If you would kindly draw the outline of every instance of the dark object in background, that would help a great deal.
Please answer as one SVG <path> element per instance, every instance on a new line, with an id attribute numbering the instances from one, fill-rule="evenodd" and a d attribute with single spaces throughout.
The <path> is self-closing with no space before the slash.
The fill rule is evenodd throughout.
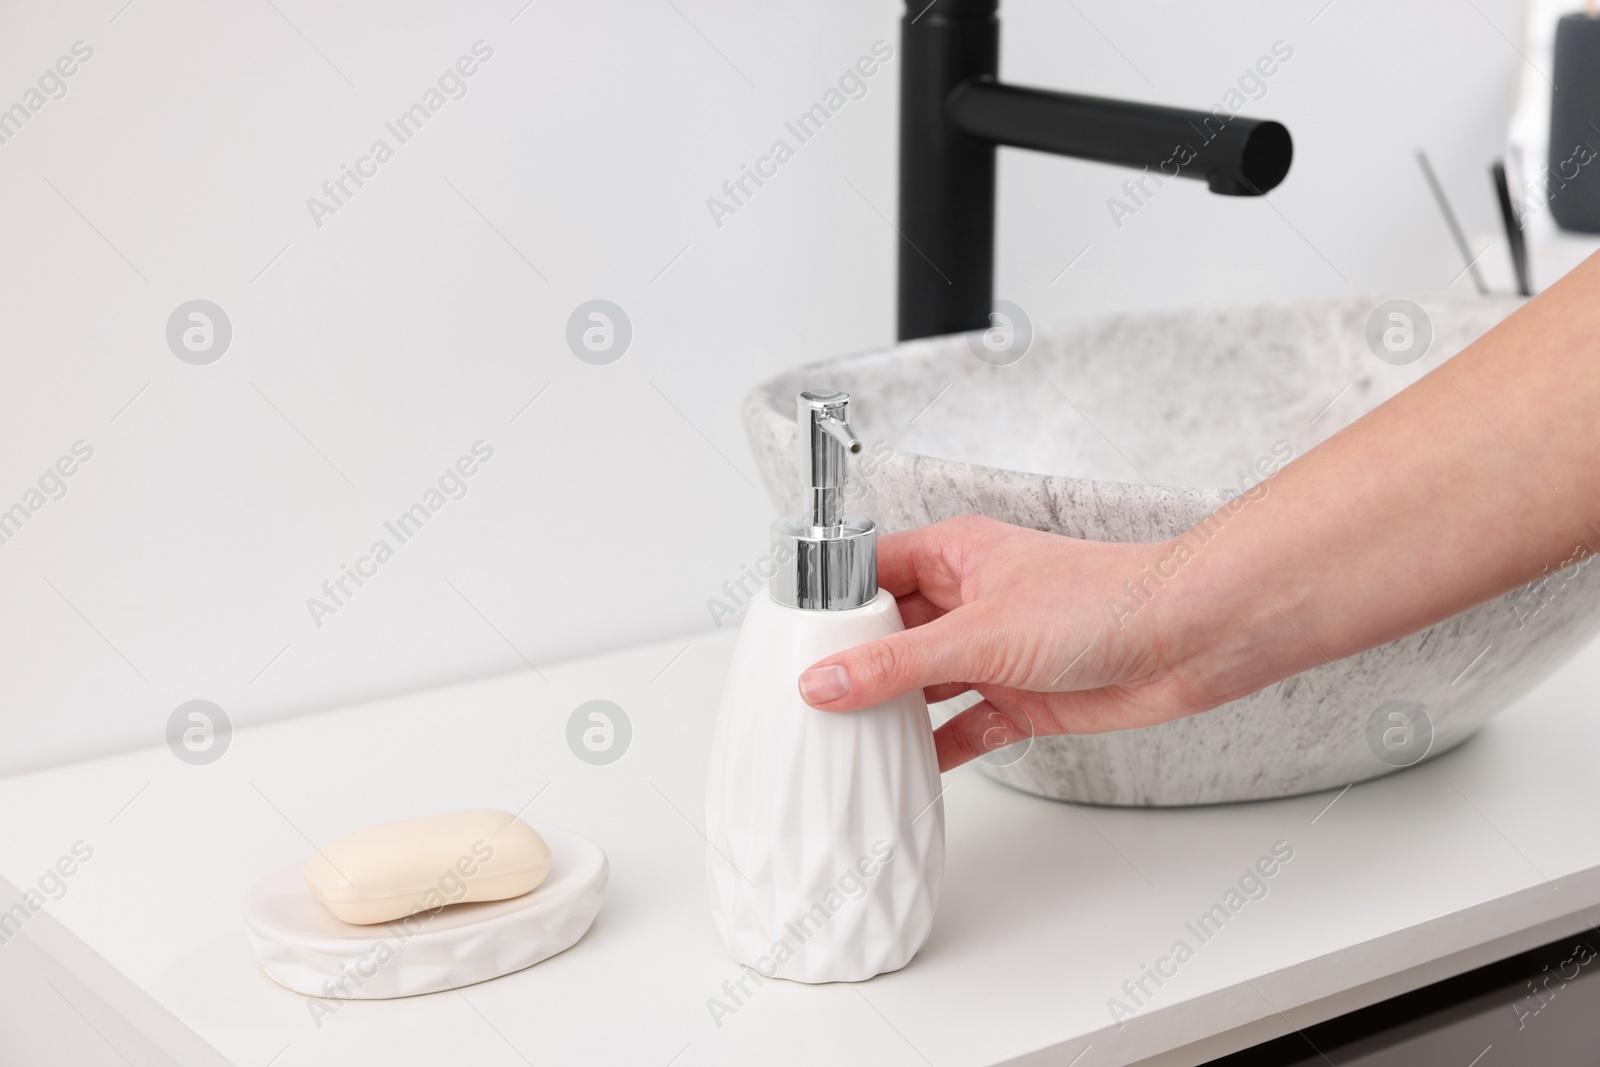
<path id="1" fill-rule="evenodd" d="M 1489 295 L 1489 289 L 1476 265 L 1481 254 L 1476 257 L 1472 255 L 1468 242 L 1445 192 L 1425 152 L 1419 148 L 1415 154 L 1421 170 L 1461 256 L 1466 265 L 1463 272 L 1470 273 L 1479 295 Z"/>
<path id="2" fill-rule="evenodd" d="M 1486 1067 L 1511 1064 L 1544 1067 L 1590 1067 L 1596 1062 L 1595 1049 L 1600 1033 L 1600 957 L 1589 929 L 1570 937 L 1210 1062 L 1203 1067 L 1368 1067 Z"/>
<path id="3" fill-rule="evenodd" d="M 1156 185 L 1175 177 L 1204 179 L 1215 194 L 1261 196 L 1282 182 L 1292 162 L 1292 137 L 1282 124 L 1217 110 L 1196 111 L 1020 87 L 999 82 L 999 0 L 909 0 L 902 20 L 899 173 L 898 336 L 900 340 L 987 329 L 992 325 L 997 145 L 1014 146 L 1150 171 Z"/>
<path id="4" fill-rule="evenodd" d="M 1563 230 L 1600 234 L 1600 117 L 1600 20 L 1584 12 L 1562 16 L 1558 23 L 1554 53 L 1553 88 L 1548 162 L 1549 206 L 1554 219 Z"/>
<path id="5" fill-rule="evenodd" d="M 1507 176 L 1503 161 L 1497 159 L 1491 169 L 1496 189 L 1519 295 L 1531 296 L 1532 292 L 1525 235 L 1511 198 Z"/>

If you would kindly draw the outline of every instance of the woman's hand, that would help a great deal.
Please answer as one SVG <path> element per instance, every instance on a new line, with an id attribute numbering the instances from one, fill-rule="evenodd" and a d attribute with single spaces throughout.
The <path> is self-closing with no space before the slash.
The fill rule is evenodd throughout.
<path id="1" fill-rule="evenodd" d="M 1229 697 L 1187 664 L 1193 628 L 1179 623 L 1178 597 L 1166 588 L 1184 576 L 1163 581 L 1146 569 L 1164 561 L 1167 573 L 1173 568 L 1170 545 L 1087 542 L 968 516 L 884 537 L 879 548 L 880 584 L 897 598 L 907 631 L 825 658 L 800 676 L 801 695 L 817 709 L 845 712 L 869 707 L 920 687 L 932 702 L 975 690 L 984 697 L 935 732 L 940 768 L 947 770 L 994 749 L 1032 736 L 1105 731 L 1156 724 L 1213 707 Z"/>
<path id="2" fill-rule="evenodd" d="M 898 598 L 908 631 L 824 659 L 801 675 L 800 693 L 813 706 L 834 712 L 865 708 L 920 687 L 935 701 L 976 689 L 985 699 L 936 731 L 942 770 L 1028 736 L 1143 727 L 1208 709 L 1292 675 L 1404 636 L 1600 551 L 1600 257 L 1598 253 L 1455 357 L 1176 539 L 1152 544 L 1088 543 L 969 516 L 886 537 L 880 545 L 880 583 Z"/>

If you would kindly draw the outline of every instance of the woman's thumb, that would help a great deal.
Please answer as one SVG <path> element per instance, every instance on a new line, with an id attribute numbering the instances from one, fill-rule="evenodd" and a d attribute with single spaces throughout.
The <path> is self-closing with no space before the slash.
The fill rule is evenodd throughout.
<path id="1" fill-rule="evenodd" d="M 981 652 L 971 623 L 959 609 L 921 626 L 864 644 L 820 660 L 799 677 L 800 694 L 811 706 L 830 711 L 852 711 L 874 706 L 902 694 L 936 684 L 985 680 L 977 662 Z"/>

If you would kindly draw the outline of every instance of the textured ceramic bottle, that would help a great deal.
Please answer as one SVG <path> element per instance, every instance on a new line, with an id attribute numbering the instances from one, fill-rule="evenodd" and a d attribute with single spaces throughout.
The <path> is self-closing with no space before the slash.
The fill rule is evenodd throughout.
<path id="1" fill-rule="evenodd" d="M 846 420 L 848 395 L 807 391 L 797 399 L 803 474 L 808 492 L 808 514 L 779 520 L 772 529 L 777 573 L 750 605 L 735 650 L 715 736 L 707 794 L 708 884 L 716 924 L 732 957 L 766 975 L 806 982 L 859 981 L 906 965 L 928 937 L 943 875 L 943 809 L 930 720 L 920 692 L 861 712 L 833 713 L 814 710 L 799 697 L 797 681 L 801 671 L 827 655 L 904 629 L 894 598 L 876 583 L 876 529 L 871 521 L 840 512 L 849 454 L 861 449 Z"/>

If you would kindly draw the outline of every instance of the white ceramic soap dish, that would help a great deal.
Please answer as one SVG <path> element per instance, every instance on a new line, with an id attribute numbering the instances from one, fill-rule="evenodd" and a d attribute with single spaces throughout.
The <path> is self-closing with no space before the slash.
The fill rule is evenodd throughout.
<path id="1" fill-rule="evenodd" d="M 367 926 L 350 924 L 335 918 L 307 887 L 303 862 L 279 870 L 258 882 L 246 896 L 245 919 L 255 957 L 267 976 L 289 989 L 308 996 L 335 999 L 383 999 L 429 993 L 480 982 L 531 966 L 572 946 L 586 933 L 601 907 L 609 866 L 603 849 L 586 838 L 558 827 L 535 825 L 551 850 L 551 869 L 545 881 L 530 893 L 506 900 L 448 905 L 435 913 L 421 912 L 407 919 Z"/>

